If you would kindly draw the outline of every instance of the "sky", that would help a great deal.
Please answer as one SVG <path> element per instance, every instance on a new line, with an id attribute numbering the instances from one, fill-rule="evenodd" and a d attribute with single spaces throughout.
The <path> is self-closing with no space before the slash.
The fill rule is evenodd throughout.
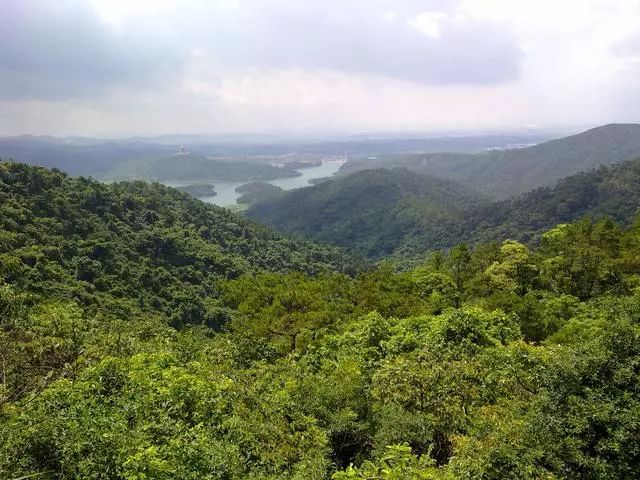
<path id="1" fill-rule="evenodd" d="M 177 133 L 341 133 L 488 130 L 590 126 L 613 122 L 640 122 L 640 0 L 0 0 L 0 135 L 31 134 L 102 136 L 149 135 Z"/>

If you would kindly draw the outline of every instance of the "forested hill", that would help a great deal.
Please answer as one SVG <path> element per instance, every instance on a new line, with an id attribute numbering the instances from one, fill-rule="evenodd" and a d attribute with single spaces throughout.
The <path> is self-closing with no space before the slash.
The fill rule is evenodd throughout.
<path id="1" fill-rule="evenodd" d="M 454 221 L 463 222 L 462 212 L 485 201 L 479 195 L 451 181 L 425 177 L 405 169 L 379 169 L 365 171 L 314 186 L 293 191 L 273 200 L 255 204 L 246 211 L 248 216 L 282 231 L 315 239 L 346 248 L 372 258 L 381 258 L 404 249 L 410 250 L 419 249 L 435 243 L 440 243 L 441 238 L 450 235 L 449 224 Z M 418 238 L 423 246 L 414 244 Z"/>
<path id="2" fill-rule="evenodd" d="M 607 216 L 624 225 L 629 224 L 640 211 L 640 159 L 604 166 L 564 178 L 552 187 L 543 187 L 508 200 L 477 208 L 466 213 L 464 239 L 473 242 L 511 238 L 528 242 L 538 240 L 540 232 L 559 223 L 569 222 L 577 218 L 588 216 L 596 218 Z"/>
<path id="3" fill-rule="evenodd" d="M 167 187 L 144 183 L 103 184 L 21 164 L 0 164 L 0 479 L 87 480 L 281 480 L 640 479 L 640 256 L 640 222 L 624 229 L 607 219 L 559 225 L 544 234 L 538 249 L 511 240 L 437 251 L 416 268 L 399 272 L 386 264 L 349 275 L 339 272 L 344 260 L 337 252 L 286 238 Z M 422 199 L 440 213 L 446 198 L 452 198 L 451 212 L 467 207 L 476 198 L 451 183 L 417 179 L 411 172 L 367 172 L 395 198 L 394 181 L 414 190 L 411 199 Z M 373 198 L 384 194 L 366 183 L 359 189 Z"/>
<path id="4" fill-rule="evenodd" d="M 285 237 L 225 210 L 199 201 L 168 187 L 141 182 L 105 184 L 84 178 L 72 178 L 58 171 L 9 162 L 0 162 L 0 276 L 21 289 L 48 296 L 74 299 L 82 305 L 99 305 L 122 309 L 124 317 L 131 308 L 170 315 L 175 324 L 216 322 L 216 281 L 255 271 L 302 271 L 310 273 L 348 268 L 345 257 L 338 251 Z"/>
<path id="5" fill-rule="evenodd" d="M 640 159 L 609 166 L 605 166 L 565 178 L 553 187 L 543 187 L 511 199 L 493 203 L 485 202 L 454 183 L 421 176 L 406 170 L 395 169 L 391 171 L 379 170 L 357 172 L 347 177 L 291 192 L 276 201 L 257 204 L 248 210 L 248 215 L 283 231 L 299 234 L 351 249 L 373 258 L 391 256 L 403 262 L 423 258 L 425 253 L 435 249 L 448 248 L 462 241 L 473 243 L 511 238 L 528 242 L 537 241 L 540 232 L 555 225 L 587 215 L 596 217 L 609 216 L 622 224 L 628 224 L 636 214 L 640 205 Z"/>
<path id="6" fill-rule="evenodd" d="M 640 124 L 611 124 L 589 130 L 579 134 L 546 142 L 541 144 L 521 149 L 497 150 L 474 154 L 442 153 L 401 156 L 381 156 L 377 159 L 357 162 L 349 162 L 342 167 L 341 172 L 346 173 L 369 168 L 392 167 L 403 167 L 422 174 L 453 180 L 475 189 L 498 200 L 542 186 L 552 185 L 561 178 L 602 165 L 618 163 L 640 157 Z"/>

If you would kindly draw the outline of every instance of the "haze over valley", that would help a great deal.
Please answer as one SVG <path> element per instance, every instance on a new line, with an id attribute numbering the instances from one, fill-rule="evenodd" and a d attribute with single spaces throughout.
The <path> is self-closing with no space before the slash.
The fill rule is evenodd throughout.
<path id="1" fill-rule="evenodd" d="M 236 189 L 246 183 L 254 181 L 266 181 L 285 190 L 309 186 L 311 181 L 331 177 L 346 163 L 357 165 L 376 165 L 389 156 L 407 157 L 418 152 L 436 153 L 442 151 L 471 153 L 520 148 L 543 141 L 555 135 L 549 131 L 524 130 L 520 132 L 491 133 L 487 134 L 473 132 L 444 134 L 341 136 L 308 138 L 299 136 L 262 136 L 259 144 L 250 136 L 239 136 L 233 139 L 218 139 L 214 136 L 185 136 L 111 139 L 20 136 L 0 138 L 0 158 L 10 158 L 30 164 L 56 168 L 78 175 L 90 176 L 103 181 L 139 180 L 158 181 L 171 186 L 187 186 L 200 183 L 213 185 L 217 195 L 200 195 L 204 200 L 223 206 L 234 206 L 239 195 Z"/>

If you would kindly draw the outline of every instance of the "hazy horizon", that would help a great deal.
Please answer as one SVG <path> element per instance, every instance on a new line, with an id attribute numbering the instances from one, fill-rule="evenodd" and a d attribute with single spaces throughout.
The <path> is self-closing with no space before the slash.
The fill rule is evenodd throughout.
<path id="1" fill-rule="evenodd" d="M 334 0 L 299 2 L 292 0 L 186 0 L 5 0 L 0 7 L 0 136 L 25 134 L 114 138 L 174 134 L 364 135 L 394 132 L 498 131 L 538 126 L 543 129 L 578 130 L 609 123 L 637 123 L 640 119 L 640 0 L 551 1 L 461 0 Z"/>
<path id="2" fill-rule="evenodd" d="M 0 132 L 0 138 L 18 138 L 22 137 L 49 138 L 60 140 L 114 141 L 139 140 L 152 140 L 169 142 L 174 139 L 180 139 L 196 141 L 227 141 L 258 142 L 263 140 L 268 142 L 289 141 L 313 142 L 320 141 L 399 139 L 430 139 L 464 137 L 503 136 L 514 135 L 525 136 L 529 134 L 533 136 L 549 135 L 554 137 L 577 134 L 593 129 L 613 124 L 640 124 L 635 122 L 612 122 L 608 124 L 555 126 L 536 126 L 529 125 L 498 128 L 472 129 L 444 129 L 370 130 L 357 130 L 349 131 L 339 130 L 333 131 L 329 130 L 293 131 L 282 130 L 264 131 L 198 132 L 181 132 L 151 133 L 143 134 L 131 133 L 96 135 L 88 135 L 71 132 L 64 132 L 52 134 L 26 131 L 18 133 L 7 134 Z"/>

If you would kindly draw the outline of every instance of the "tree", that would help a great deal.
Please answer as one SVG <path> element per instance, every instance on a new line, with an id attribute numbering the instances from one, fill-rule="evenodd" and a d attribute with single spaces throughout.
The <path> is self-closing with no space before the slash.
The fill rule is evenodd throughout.
<path id="1" fill-rule="evenodd" d="M 453 278 L 459 297 L 459 298 L 463 295 L 464 283 L 469 277 L 470 273 L 470 266 L 471 256 L 468 248 L 466 244 L 458 244 L 450 250 L 448 258 Z M 459 307 L 459 300 L 455 300 L 455 306 Z"/>

